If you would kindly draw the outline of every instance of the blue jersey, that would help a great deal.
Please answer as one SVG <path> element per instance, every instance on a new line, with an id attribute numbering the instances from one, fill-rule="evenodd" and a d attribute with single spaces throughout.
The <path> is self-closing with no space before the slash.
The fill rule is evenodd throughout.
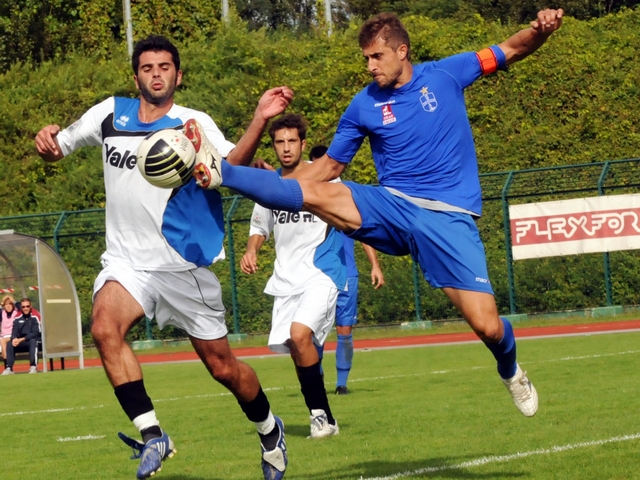
<path id="1" fill-rule="evenodd" d="M 336 134 L 327 152 L 332 159 L 344 163 L 350 162 L 366 136 L 369 137 L 379 182 L 382 186 L 395 189 L 409 196 L 442 202 L 480 215 L 482 206 L 477 163 L 472 133 L 465 107 L 464 90 L 483 74 L 481 62 L 476 52 L 467 52 L 436 61 L 414 65 L 411 81 L 397 89 L 382 89 L 374 82 L 356 95 L 340 120 Z M 499 47 L 493 46 L 492 51 L 499 69 L 505 67 L 506 59 Z"/>
<path id="2" fill-rule="evenodd" d="M 347 277 L 355 277 L 359 276 L 359 274 L 355 260 L 355 249 L 354 240 L 346 235 L 342 234 L 345 258 L 345 262 L 347 271 Z"/>

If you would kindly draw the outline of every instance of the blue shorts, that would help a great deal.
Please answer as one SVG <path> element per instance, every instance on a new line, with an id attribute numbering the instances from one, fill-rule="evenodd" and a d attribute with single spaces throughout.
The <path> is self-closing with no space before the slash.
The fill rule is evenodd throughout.
<path id="1" fill-rule="evenodd" d="M 358 286 L 358 276 L 353 277 L 348 277 L 347 282 L 348 286 L 348 290 L 343 290 L 339 292 L 337 301 L 335 325 L 341 327 L 352 326 L 357 323 Z"/>
<path id="2" fill-rule="evenodd" d="M 474 220 L 471 215 L 457 212 L 437 211 L 421 208 L 405 199 L 391 194 L 383 187 L 363 185 L 351 182 L 343 182 L 351 191 L 355 203 L 362 217 L 362 227 L 347 235 L 384 253 L 397 256 L 410 255 L 420 266 L 427 282 L 435 288 L 447 287 L 494 294 L 488 276 L 485 252 Z"/>

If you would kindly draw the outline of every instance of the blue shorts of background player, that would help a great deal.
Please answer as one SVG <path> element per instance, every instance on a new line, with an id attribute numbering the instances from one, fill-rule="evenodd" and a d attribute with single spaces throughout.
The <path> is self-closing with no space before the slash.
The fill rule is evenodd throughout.
<path id="1" fill-rule="evenodd" d="M 336 312 L 336 318 L 335 323 L 336 327 L 352 327 L 357 323 L 358 303 L 358 288 L 359 276 L 352 276 L 347 279 L 348 290 L 340 291 L 338 296 Z"/>

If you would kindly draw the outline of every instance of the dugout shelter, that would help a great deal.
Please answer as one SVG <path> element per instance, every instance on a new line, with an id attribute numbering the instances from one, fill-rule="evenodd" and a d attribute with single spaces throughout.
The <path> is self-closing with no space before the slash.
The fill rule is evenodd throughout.
<path id="1" fill-rule="evenodd" d="M 9 293 L 18 301 L 24 297 L 30 298 L 34 306 L 41 314 L 43 372 L 48 370 L 48 360 L 53 368 L 53 359 L 59 359 L 63 369 L 65 357 L 79 357 L 79 368 L 84 369 L 82 341 L 81 318 L 79 302 L 74 282 L 64 262 L 54 249 L 43 240 L 34 236 L 18 233 L 13 230 L 1 230 L 0 235 L 0 291 L 2 295 Z"/>

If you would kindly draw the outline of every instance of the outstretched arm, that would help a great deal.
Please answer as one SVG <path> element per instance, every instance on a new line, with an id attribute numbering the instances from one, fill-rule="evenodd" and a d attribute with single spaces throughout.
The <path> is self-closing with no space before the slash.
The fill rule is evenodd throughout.
<path id="1" fill-rule="evenodd" d="M 376 250 L 368 245 L 361 243 L 367 257 L 371 265 L 371 282 L 375 289 L 378 289 L 384 285 L 384 276 L 381 269 L 379 264 Z"/>
<path id="2" fill-rule="evenodd" d="M 531 22 L 531 27 L 521 30 L 499 45 L 506 57 L 506 63 L 509 65 L 525 58 L 529 55 L 537 50 L 547 39 L 552 33 L 559 29 L 562 23 L 563 10 L 546 9 L 538 12 L 537 19 Z"/>
<path id="3" fill-rule="evenodd" d="M 248 241 L 247 248 L 245 253 L 241 260 L 240 265 L 243 272 L 247 274 L 251 274 L 255 273 L 258 269 L 257 264 L 257 253 L 263 244 L 266 238 L 264 235 L 251 235 Z"/>
<path id="4" fill-rule="evenodd" d="M 245 133 L 237 143 L 235 148 L 230 152 L 227 158 L 228 162 L 235 165 L 249 165 L 255 154 L 261 138 L 270 119 L 284 112 L 286 108 L 293 99 L 293 94 L 292 90 L 285 86 L 280 86 L 269 90 L 265 92 L 259 101 L 252 120 Z"/>

